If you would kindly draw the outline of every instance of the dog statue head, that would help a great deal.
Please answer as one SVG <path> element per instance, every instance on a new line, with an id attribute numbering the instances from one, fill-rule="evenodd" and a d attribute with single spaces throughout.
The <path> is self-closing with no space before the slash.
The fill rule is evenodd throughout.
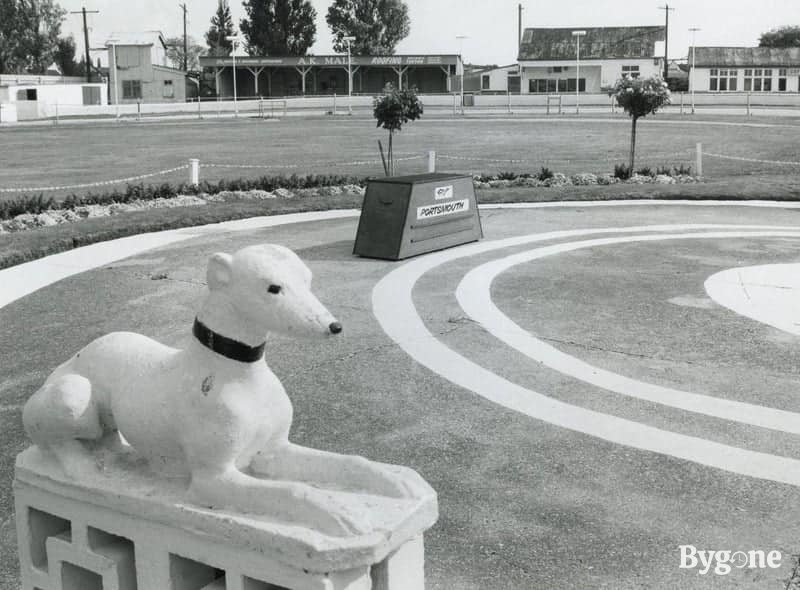
<path id="1" fill-rule="evenodd" d="M 342 326 L 311 292 L 312 272 L 294 252 L 280 245 L 265 244 L 243 248 L 232 255 L 224 253 L 214 254 L 209 260 L 207 272 L 207 283 L 212 296 L 223 299 L 238 314 L 240 319 L 265 332 L 273 332 L 296 336 L 315 336 L 341 333 Z"/>

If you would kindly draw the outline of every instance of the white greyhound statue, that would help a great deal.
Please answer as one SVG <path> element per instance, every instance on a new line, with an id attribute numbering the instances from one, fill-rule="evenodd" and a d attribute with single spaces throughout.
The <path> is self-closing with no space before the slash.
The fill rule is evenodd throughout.
<path id="1" fill-rule="evenodd" d="M 293 408 L 280 382 L 263 360 L 266 333 L 323 337 L 343 331 L 341 325 L 310 291 L 312 273 L 293 251 L 276 244 L 247 247 L 231 255 L 218 252 L 210 258 L 207 273 L 209 293 L 197 315 L 190 344 L 180 351 L 138 334 L 126 332 L 111 333 L 95 340 L 56 369 L 25 405 L 22 418 L 27 434 L 43 451 L 55 453 L 67 475 L 93 463 L 92 448 L 129 444 L 156 472 L 179 471 L 189 475 L 188 501 L 212 508 L 228 508 L 286 519 L 335 537 L 364 533 L 370 526 L 357 511 L 331 499 L 341 490 L 413 500 L 436 492 L 412 469 L 373 462 L 358 456 L 334 454 L 295 445 L 288 440 Z"/>

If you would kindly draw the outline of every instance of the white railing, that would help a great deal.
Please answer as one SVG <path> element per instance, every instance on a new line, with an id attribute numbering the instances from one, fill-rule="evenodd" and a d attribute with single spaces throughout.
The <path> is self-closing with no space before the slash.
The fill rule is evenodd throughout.
<path id="1" fill-rule="evenodd" d="M 94 118 L 139 119 L 177 116 L 202 118 L 239 116 L 271 118 L 310 115 L 337 115 L 355 111 L 364 114 L 372 109 L 373 95 L 342 95 L 323 95 L 277 98 L 248 97 L 237 100 L 205 100 L 177 103 L 130 103 L 110 105 L 49 104 L 40 106 L 39 117 L 57 122 L 66 118 Z M 419 95 L 428 112 L 459 114 L 494 112 L 533 114 L 570 114 L 576 111 L 576 97 L 573 93 L 550 94 L 466 94 L 464 108 L 459 93 Z M 667 112 L 685 114 L 697 112 L 753 115 L 758 114 L 780 114 L 800 115 L 800 93 L 695 93 L 693 104 L 690 93 L 673 93 L 672 104 L 662 109 Z M 580 95 L 580 107 L 591 113 L 620 113 L 614 102 L 605 92 Z M 35 114 L 18 118 L 34 118 Z"/>

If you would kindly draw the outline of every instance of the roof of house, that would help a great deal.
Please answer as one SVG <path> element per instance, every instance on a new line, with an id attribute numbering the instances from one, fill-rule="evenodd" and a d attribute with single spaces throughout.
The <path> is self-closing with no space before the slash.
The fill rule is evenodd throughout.
<path id="1" fill-rule="evenodd" d="M 800 47 L 775 48 L 763 47 L 696 47 L 694 59 L 696 67 L 713 67 L 717 66 L 738 67 L 754 66 L 775 67 L 785 66 L 792 67 L 800 67 Z M 688 55 L 690 63 L 692 59 L 692 49 L 690 46 Z"/>
<path id="2" fill-rule="evenodd" d="M 113 41 L 114 45 L 128 45 L 141 46 L 161 44 L 166 49 L 166 39 L 160 31 L 155 30 L 151 31 L 131 32 L 113 32 L 107 43 Z"/>
<path id="3" fill-rule="evenodd" d="M 665 26 L 639 26 L 637 27 L 598 27 L 540 28 L 526 28 L 519 49 L 518 59 L 522 61 L 537 60 L 545 61 L 554 60 L 575 60 L 577 43 L 573 31 L 585 31 L 585 35 L 581 37 L 580 59 L 650 58 L 655 56 L 655 42 L 665 41 Z"/>

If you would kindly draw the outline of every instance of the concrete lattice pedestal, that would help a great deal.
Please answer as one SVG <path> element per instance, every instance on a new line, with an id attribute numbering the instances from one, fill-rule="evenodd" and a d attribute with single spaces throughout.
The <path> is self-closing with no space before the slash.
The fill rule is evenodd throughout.
<path id="1" fill-rule="evenodd" d="M 131 458 L 101 451 L 94 453 L 96 469 L 82 472 L 80 482 L 65 476 L 60 464 L 34 446 L 17 456 L 14 487 L 23 590 L 370 590 L 420 590 L 424 588 L 423 532 L 437 520 L 436 493 L 414 501 L 330 491 L 339 502 L 351 502 L 368 517 L 372 529 L 362 535 L 336 538 L 260 516 L 208 509 L 185 502 L 186 479 L 177 478 L 164 480 L 134 466 Z"/>

